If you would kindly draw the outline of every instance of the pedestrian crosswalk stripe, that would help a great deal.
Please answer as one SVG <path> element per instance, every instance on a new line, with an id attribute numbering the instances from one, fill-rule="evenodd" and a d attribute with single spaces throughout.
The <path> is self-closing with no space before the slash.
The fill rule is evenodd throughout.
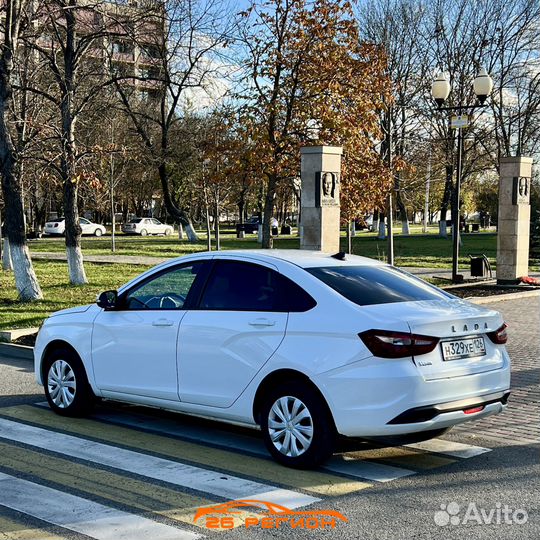
<path id="1" fill-rule="evenodd" d="M 190 540 L 200 537 L 198 534 L 153 521 L 147 518 L 125 512 L 54 489 L 8 475 L 0 472 L 0 504 L 12 509 L 51 523 L 88 536 L 96 540 L 133 540 L 137 538 L 150 538 L 154 540 Z"/>
<path id="2" fill-rule="evenodd" d="M 474 457 L 491 451 L 491 449 L 457 442 L 440 439 L 433 439 L 426 441 L 405 445 L 408 447 L 434 453 L 442 454 L 464 459 Z"/>
<path id="3" fill-rule="evenodd" d="M 227 474 L 186 464 L 101 443 L 0 418 L 0 437 L 35 447 L 151 478 L 157 480 L 215 495 L 226 499 L 247 498 L 252 499 L 271 498 L 273 502 L 296 508 L 314 503 L 321 500 L 308 495 L 278 488 Z"/>
<path id="4" fill-rule="evenodd" d="M 26 523 L 13 520 L 3 516 L 0 516 L 0 540 L 65 540 L 67 536 L 62 536 L 50 532 L 45 528 L 30 528 Z"/>
<path id="5" fill-rule="evenodd" d="M 100 469 L 93 466 L 29 449 L 0 442 L 1 465 L 12 474 L 19 472 L 46 483 L 70 487 L 80 496 L 88 494 L 110 502 L 129 507 L 135 511 L 152 512 L 167 518 L 192 524 L 197 507 L 215 504 L 215 500 L 189 494 L 135 478 Z"/>
<path id="6" fill-rule="evenodd" d="M 251 437 L 247 435 L 237 434 L 232 435 L 223 430 L 203 428 L 197 426 L 181 424 L 172 420 L 156 418 L 150 415 L 140 414 L 134 414 L 126 411 L 97 413 L 93 417 L 113 424 L 138 428 L 142 427 L 147 431 L 170 435 L 227 448 L 239 449 L 253 454 L 267 457 L 268 453 L 261 438 Z M 333 473 L 343 474 L 363 480 L 379 482 L 386 482 L 417 473 L 412 470 L 356 458 L 335 456 L 322 465 L 322 469 Z"/>
<path id="7" fill-rule="evenodd" d="M 300 470 L 293 472 L 269 459 L 260 460 L 260 458 L 220 449 L 164 436 L 100 422 L 90 419 L 60 418 L 48 409 L 25 406 L 1 408 L 0 415 L 9 418 L 31 422 L 50 429 L 61 429 L 72 434 L 84 437 L 90 437 L 112 444 L 128 446 L 139 451 L 157 452 L 161 455 L 180 460 L 185 460 L 205 466 L 220 468 L 224 470 L 249 476 L 276 484 L 293 487 L 318 496 L 336 496 L 348 494 L 371 486 L 371 483 L 318 471 Z"/>
<path id="8" fill-rule="evenodd" d="M 403 447 L 391 447 L 389 448 L 380 448 L 360 451 L 348 454 L 351 458 L 360 455 L 364 459 L 370 459 L 376 462 L 385 464 L 387 463 L 417 470 L 422 470 L 435 468 L 455 463 L 456 459 L 448 458 L 423 452 L 419 450 L 416 450 Z"/>

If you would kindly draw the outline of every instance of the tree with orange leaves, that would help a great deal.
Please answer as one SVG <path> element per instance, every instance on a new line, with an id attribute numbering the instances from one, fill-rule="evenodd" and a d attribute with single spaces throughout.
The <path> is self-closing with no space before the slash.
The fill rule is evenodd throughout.
<path id="1" fill-rule="evenodd" d="M 378 112 L 391 100 L 384 53 L 378 46 L 361 42 L 357 25 L 349 2 L 341 0 L 276 0 L 260 5 L 254 4 L 243 14 L 246 18 L 243 41 L 247 54 L 244 92 L 238 97 L 245 98 L 247 115 L 255 128 L 252 135 L 266 182 L 263 222 L 263 247 L 270 247 L 270 223 L 274 208 L 274 198 L 280 184 L 299 176 L 299 147 L 307 143 L 309 121 L 315 120 L 319 127 L 316 144 L 338 144 L 344 146 L 345 157 L 342 178 L 342 208 L 345 219 L 353 218 L 382 201 L 391 185 L 390 175 L 377 150 L 381 137 Z"/>

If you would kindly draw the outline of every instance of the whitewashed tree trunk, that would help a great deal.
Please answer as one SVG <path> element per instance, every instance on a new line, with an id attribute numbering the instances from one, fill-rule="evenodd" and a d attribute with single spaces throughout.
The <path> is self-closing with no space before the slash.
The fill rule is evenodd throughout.
<path id="1" fill-rule="evenodd" d="M 195 243 L 199 241 L 199 238 L 191 222 L 189 222 L 186 227 L 186 234 L 189 242 L 191 243 Z"/>
<path id="2" fill-rule="evenodd" d="M 180 222 L 178 225 L 178 238 L 179 240 L 183 240 L 184 238 L 184 229 L 182 224 Z"/>
<path id="3" fill-rule="evenodd" d="M 403 221 L 402 219 L 402 234 L 403 236 L 407 236 L 411 234 L 410 233 L 409 223 L 408 219 L 404 219 Z"/>
<path id="4" fill-rule="evenodd" d="M 446 220 L 440 220 L 439 223 L 439 236 L 445 238 L 447 238 L 447 231 Z"/>
<path id="5" fill-rule="evenodd" d="M 378 239 L 385 239 L 386 237 L 386 226 L 385 219 L 381 219 L 379 220 L 378 235 Z"/>
<path id="6" fill-rule="evenodd" d="M 2 261 L 2 267 L 4 271 L 12 271 L 13 269 L 12 261 L 11 257 L 9 240 L 6 236 L 3 240 Z"/>
<path id="7" fill-rule="evenodd" d="M 43 295 L 34 270 L 32 265 L 29 251 L 27 245 L 10 245 L 11 258 L 13 265 L 14 274 L 16 286 L 19 294 L 20 301 L 33 301 L 43 299 Z"/>
<path id="8" fill-rule="evenodd" d="M 70 283 L 74 285 L 83 285 L 88 283 L 84 267 L 81 246 L 68 246 L 66 249 L 68 268 Z"/>

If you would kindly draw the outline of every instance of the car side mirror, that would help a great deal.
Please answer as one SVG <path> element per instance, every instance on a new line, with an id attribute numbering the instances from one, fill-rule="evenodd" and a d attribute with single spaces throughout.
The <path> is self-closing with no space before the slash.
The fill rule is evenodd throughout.
<path id="1" fill-rule="evenodd" d="M 110 290 L 101 293 L 98 297 L 96 302 L 99 307 L 106 310 L 115 309 L 118 297 L 118 294 L 116 290 Z"/>

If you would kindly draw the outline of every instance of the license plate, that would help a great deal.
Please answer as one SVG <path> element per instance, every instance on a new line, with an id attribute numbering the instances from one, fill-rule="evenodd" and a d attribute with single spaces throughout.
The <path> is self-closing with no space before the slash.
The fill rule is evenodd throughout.
<path id="1" fill-rule="evenodd" d="M 468 358 L 482 356 L 486 354 L 484 338 L 482 337 L 477 337 L 473 338 L 469 338 L 449 341 L 445 341 L 441 343 L 443 358 L 446 361 Z"/>

